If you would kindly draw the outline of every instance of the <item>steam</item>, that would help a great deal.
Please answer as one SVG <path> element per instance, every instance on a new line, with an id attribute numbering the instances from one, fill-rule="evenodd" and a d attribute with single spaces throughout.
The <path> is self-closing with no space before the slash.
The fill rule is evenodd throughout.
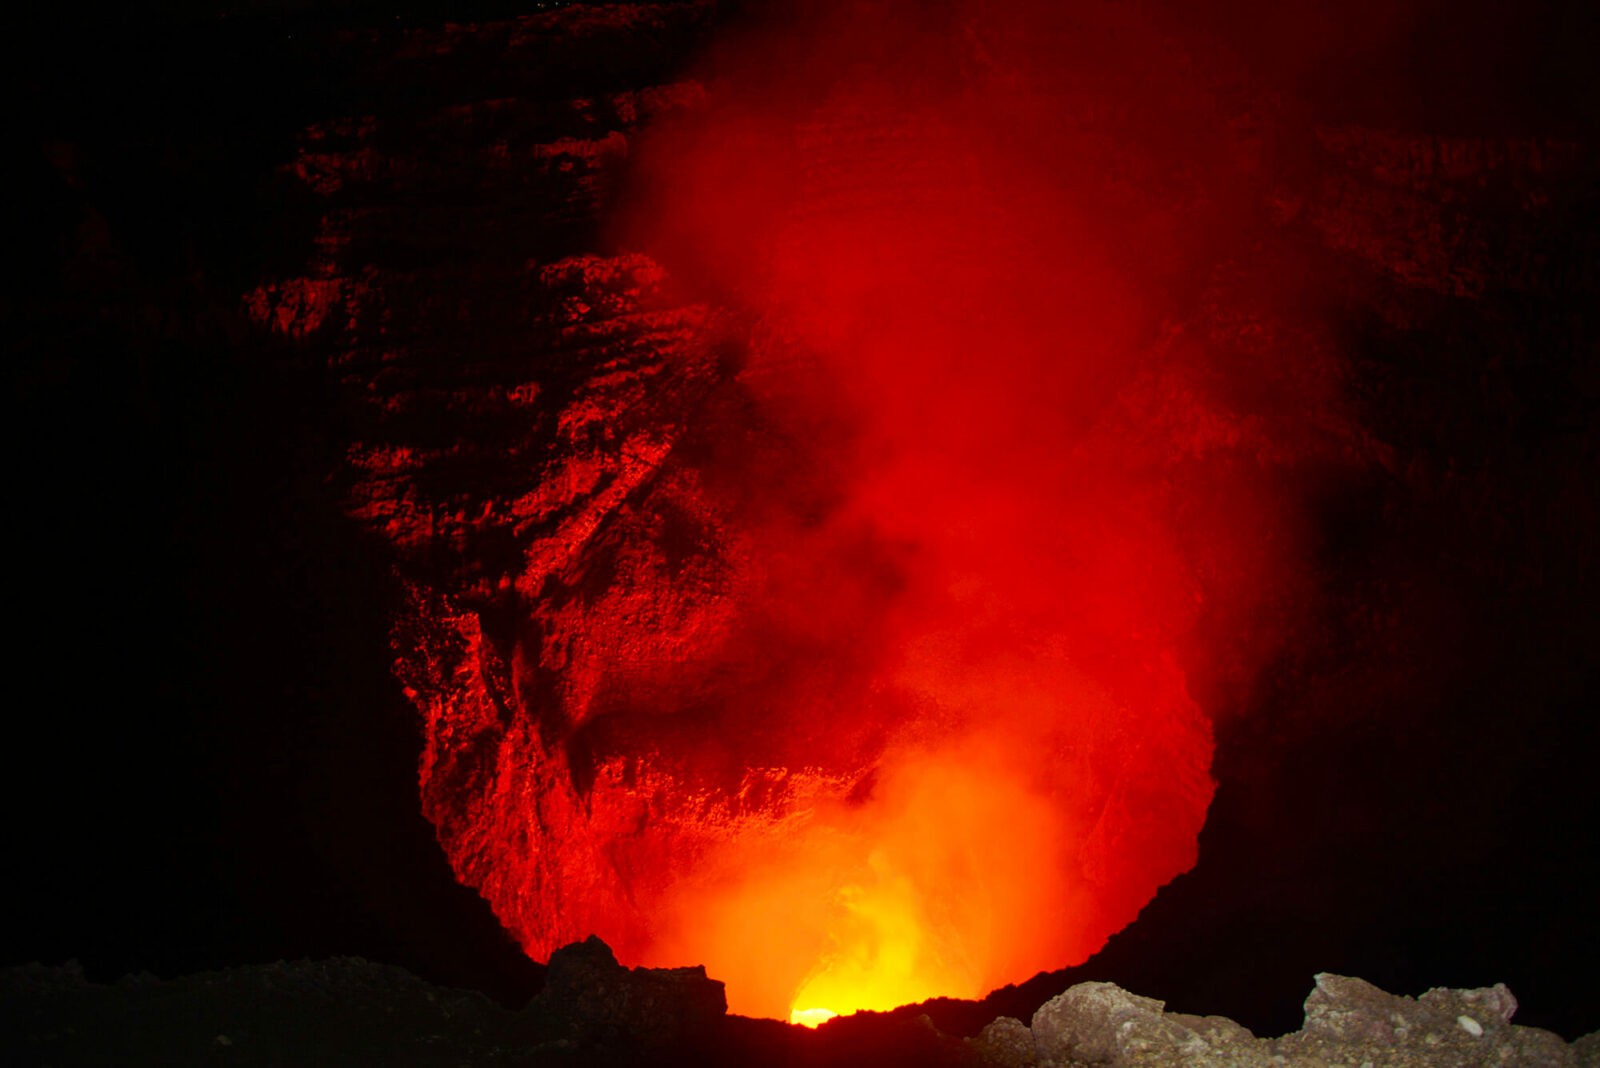
<path id="1" fill-rule="evenodd" d="M 967 996 L 1087 957 L 1193 860 L 1210 795 L 1211 708 L 1196 700 L 1246 678 L 1271 657 L 1308 593 L 1301 519 L 1290 490 L 1306 471 L 1340 461 L 1339 360 L 1320 335 L 1292 256 L 1273 241 L 1272 177 L 1262 160 L 1269 115 L 1198 40 L 1131 6 L 973 3 L 851 4 L 787 13 L 729 36 L 703 69 L 712 105 L 653 134 L 642 150 L 617 240 L 651 252 L 685 291 L 734 310 L 751 326 L 732 385 L 710 401 L 693 465 L 726 516 L 739 613 L 729 637 L 682 677 L 727 679 L 706 733 L 750 750 L 754 763 L 854 776 L 832 795 L 781 804 L 771 834 L 714 843 L 651 905 L 654 963 L 702 962 L 727 982 L 734 1011 L 780 1016 L 882 1008 L 935 995 Z"/>

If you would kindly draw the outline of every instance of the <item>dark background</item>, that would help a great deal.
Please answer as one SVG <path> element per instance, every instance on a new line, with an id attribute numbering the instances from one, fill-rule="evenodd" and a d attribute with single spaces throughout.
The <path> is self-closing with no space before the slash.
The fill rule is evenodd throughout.
<path id="1" fill-rule="evenodd" d="M 99 980 L 146 968 L 161 975 L 287 957 L 356 953 L 517 1003 L 539 979 L 474 893 L 457 886 L 416 805 L 414 714 L 388 672 L 387 617 L 394 591 L 383 551 L 342 516 L 331 475 L 343 457 L 344 403 L 314 361 L 246 326 L 238 294 L 305 252 L 273 172 L 307 121 L 360 108 L 362 93 L 328 57 L 337 26 L 501 14 L 512 8 L 320 3 L 234 5 L 226 12 L 179 1 L 133 9 L 33 12 L 6 40 L 8 141 L 16 148 L 4 262 L 5 475 L 10 572 L 5 800 L 8 907 L 0 964 L 77 959 Z M 1336 594 L 1323 625 L 1243 699 L 1258 713 L 1223 724 L 1215 772 L 1220 783 L 1199 862 L 1079 976 L 1109 977 L 1189 1011 L 1221 1011 L 1267 1031 L 1293 1028 L 1313 971 L 1356 973 L 1397 992 L 1507 981 L 1525 1004 L 1519 1019 L 1573 1035 L 1599 1027 L 1595 654 L 1600 635 L 1595 544 L 1597 329 L 1582 290 L 1499 297 L 1437 315 L 1403 344 L 1371 323 L 1346 323 L 1363 417 L 1424 468 L 1343 487 L 1322 502 L 1323 573 Z M 1570 137 L 1595 146 L 1594 21 L 1580 6 L 1424 6 L 1400 29 L 1362 35 L 1362 7 L 1305 42 L 1261 5 L 1198 17 L 1321 118 L 1460 135 Z M 1565 241 L 1594 258 L 1600 195 L 1576 191 Z M 1058 977 L 1009 995 L 1008 1010 L 1062 988 Z"/>
<path id="2" fill-rule="evenodd" d="M 345 418 L 328 379 L 307 355 L 276 345 L 246 323 L 239 296 L 274 267 L 306 254 L 271 168 L 292 157 L 295 134 L 314 118 L 360 104 L 327 59 L 332 30 L 377 19 L 370 5 L 240 8 L 227 18 L 194 4 L 54 17 L 39 12 L 7 41 L 8 108 L 22 190 L 11 198 L 5 264 L 6 485 L 13 568 L 7 792 L 10 913 L 0 960 L 82 961 L 92 979 L 144 968 L 163 974 L 288 957 L 356 953 L 517 1001 L 538 977 L 474 892 L 457 885 L 417 806 L 415 765 L 421 730 L 388 670 L 387 611 L 393 591 L 385 556 L 342 516 L 331 476 L 343 459 Z"/>

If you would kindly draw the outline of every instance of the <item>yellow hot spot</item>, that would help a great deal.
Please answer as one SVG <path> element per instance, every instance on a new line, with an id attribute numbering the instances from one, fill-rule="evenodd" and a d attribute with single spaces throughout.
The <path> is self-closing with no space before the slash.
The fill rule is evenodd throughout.
<path id="1" fill-rule="evenodd" d="M 973 986 L 970 975 L 951 956 L 929 919 L 923 892 L 880 850 L 869 856 L 870 881 L 842 888 L 837 895 L 838 912 L 829 932 L 829 948 L 796 993 L 790 1019 L 797 1011 L 816 1012 L 809 1006 L 827 1005 L 829 1016 L 863 1010 L 884 1011 L 944 992 L 970 993 Z"/>
<path id="2" fill-rule="evenodd" d="M 1074 839 L 1048 795 L 1016 770 L 1009 747 L 965 735 L 938 748 L 901 748 L 885 756 L 872 794 L 864 800 L 820 806 L 760 842 L 734 843 L 705 859 L 698 879 L 673 906 L 672 934 L 658 946 L 657 967 L 703 959 L 708 971 L 727 983 L 730 1012 L 815 1026 L 835 1015 L 892 1009 L 939 996 L 972 998 L 1067 954 L 1059 933 L 1076 929 L 1059 922 L 1054 939 L 1038 934 L 1038 917 L 1075 915 L 1082 897 L 1040 856 Z"/>

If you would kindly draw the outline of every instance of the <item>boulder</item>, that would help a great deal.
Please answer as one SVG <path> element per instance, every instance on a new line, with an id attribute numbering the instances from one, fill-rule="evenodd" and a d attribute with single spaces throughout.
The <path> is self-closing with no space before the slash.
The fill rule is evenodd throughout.
<path id="1" fill-rule="evenodd" d="M 560 948 L 550 958 L 544 988 L 521 1015 L 530 1037 L 566 1047 L 588 1048 L 626 1045 L 635 1048 L 660 1048 L 692 1040 L 704 1034 L 726 1015 L 727 1006 L 723 982 L 708 978 L 703 966 L 672 968 L 626 968 L 619 964 L 608 945 L 595 935 L 585 941 Z"/>
<path id="2" fill-rule="evenodd" d="M 1043 1005 L 1034 1016 L 1032 1030 L 1040 1065 L 1174 1066 L 1216 1066 L 1266 1064 L 1269 1057 L 1264 1045 L 1244 1028 L 1230 1021 L 1165 1014 L 1163 1002 L 1131 994 L 1112 983 L 1081 983 Z"/>
<path id="3" fill-rule="evenodd" d="M 1290 1063 L 1379 1063 L 1397 1068 L 1427 1068 L 1468 1065 L 1484 1065 L 1556 1068 L 1574 1064 L 1573 1052 L 1560 1037 L 1542 1029 L 1511 1026 L 1517 1002 L 1505 985 L 1467 990 L 1432 989 L 1417 999 L 1390 994 L 1363 980 L 1323 973 L 1315 977 L 1315 987 L 1305 1002 L 1305 1023 L 1300 1031 L 1278 1040 L 1274 1049 Z"/>
<path id="4" fill-rule="evenodd" d="M 1135 995 L 1107 982 L 1079 983 L 1046 1003 L 1034 1014 L 1031 1029 L 1006 1016 L 993 1021 L 969 1044 L 985 1063 L 1010 1068 L 1080 1068 L 1099 1065 L 1114 1068 L 1329 1068 L 1338 1065 L 1396 1068 L 1457 1068 L 1480 1065 L 1498 1068 L 1600 1068 L 1600 1032 L 1569 1045 L 1559 1036 L 1546 1030 L 1511 1025 L 1518 1001 L 1503 984 L 1477 989 L 1433 989 L 1416 998 L 1392 995 L 1365 980 L 1322 973 L 1305 1003 L 1304 1023 L 1300 1031 L 1272 1040 L 1258 1038 L 1242 1025 L 1223 1017 L 1167 1013 L 1163 1002 Z"/>
<path id="5" fill-rule="evenodd" d="M 979 1035 L 968 1041 L 985 1063 L 995 1065 L 999 1068 L 1031 1068 L 1038 1062 L 1033 1034 L 1027 1025 L 1012 1017 L 999 1017 L 984 1027 Z"/>

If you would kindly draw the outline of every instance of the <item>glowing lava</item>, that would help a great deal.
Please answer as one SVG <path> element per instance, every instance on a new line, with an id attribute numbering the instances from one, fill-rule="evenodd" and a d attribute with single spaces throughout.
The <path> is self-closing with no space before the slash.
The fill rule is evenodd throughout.
<path id="1" fill-rule="evenodd" d="M 1216 101 L 1189 83 L 1137 14 L 1107 9 L 1081 24 L 1052 5 L 956 5 L 939 15 L 881 4 L 740 43 L 712 101 L 642 144 L 616 240 L 650 254 L 564 261 L 541 273 L 571 349 L 551 365 L 543 482 L 504 510 L 521 567 L 473 603 L 420 592 L 398 644 L 403 674 L 428 722 L 423 801 L 461 878 L 478 888 L 534 957 L 596 932 L 629 964 L 705 964 L 736 1012 L 805 1022 L 942 995 L 969 996 L 1086 958 L 1192 862 L 1210 797 L 1211 724 L 1192 694 L 1247 677 L 1281 638 L 1280 601 L 1295 596 L 1299 537 L 1279 490 L 1284 470 L 1322 455 L 1334 382 L 1313 338 L 1272 342 L 1273 286 L 1235 283 L 1226 302 L 1213 289 L 1242 271 L 1223 242 L 1253 164 Z"/>
<path id="2" fill-rule="evenodd" d="M 886 1010 L 937 995 L 979 997 L 997 972 L 988 943 L 1005 924 L 1009 909 L 1039 903 L 1020 900 L 1014 888 L 1032 874 L 993 846 L 1008 840 L 982 827 L 991 818 L 1035 821 L 1028 834 L 1049 834 L 1054 830 L 1047 805 L 1008 788 L 1005 781 L 982 783 L 956 754 L 911 760 L 901 774 L 908 780 L 890 785 L 899 796 L 889 805 L 898 809 L 861 835 L 860 843 L 868 851 L 856 881 L 840 887 L 815 920 L 825 931 L 824 949 L 794 997 L 790 1020 L 814 1026 L 830 1016 L 862 1010 Z"/>

